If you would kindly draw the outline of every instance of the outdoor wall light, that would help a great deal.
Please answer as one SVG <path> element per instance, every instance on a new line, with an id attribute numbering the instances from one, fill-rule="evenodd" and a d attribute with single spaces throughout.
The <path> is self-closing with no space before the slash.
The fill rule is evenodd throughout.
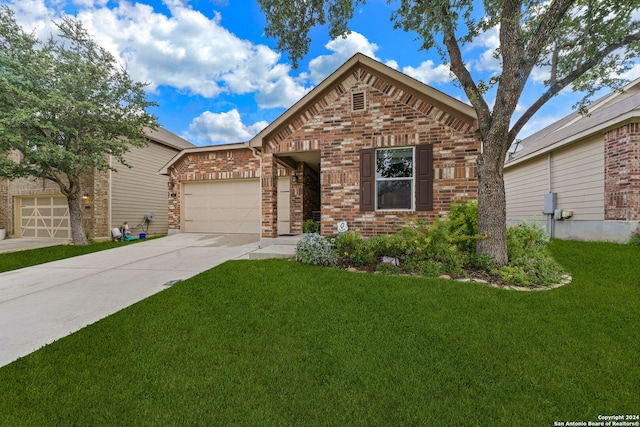
<path id="1" fill-rule="evenodd" d="M 296 172 L 294 172 L 292 176 L 293 183 L 298 183 L 299 179 L 299 178 Z"/>
<path id="2" fill-rule="evenodd" d="M 90 197 L 88 193 L 84 193 L 82 197 L 82 200 L 86 202 L 88 202 L 90 199 Z"/>

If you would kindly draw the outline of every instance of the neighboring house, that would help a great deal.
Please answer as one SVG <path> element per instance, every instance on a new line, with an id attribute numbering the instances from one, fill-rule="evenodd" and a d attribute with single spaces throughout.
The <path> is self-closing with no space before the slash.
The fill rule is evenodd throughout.
<path id="1" fill-rule="evenodd" d="M 545 226 L 552 236 L 563 239 L 625 241 L 638 226 L 640 218 L 640 79 L 628 84 L 622 93 L 614 92 L 590 104 L 588 108 L 589 115 L 574 113 L 518 142 L 521 149 L 510 155 L 505 165 L 504 174 L 506 191 L 508 224 L 513 225 L 522 220 L 537 221 Z"/>
<path id="2" fill-rule="evenodd" d="M 166 234 L 168 230 L 167 203 L 167 180 L 165 176 L 158 175 L 157 170 L 161 167 L 178 152 L 194 145 L 161 128 L 147 133 L 148 145 L 143 148 L 132 148 L 125 156 L 127 163 L 133 167 L 128 168 L 115 161 L 112 165 L 118 172 L 97 172 L 83 179 L 82 186 L 85 230 L 89 238 L 99 239 L 110 238 L 110 229 L 122 226 L 125 220 L 132 228 L 140 224 L 151 234 Z M 7 235 L 15 237 L 31 237 L 61 239 L 71 239 L 69 217 L 66 197 L 61 194 L 57 185 L 50 181 L 42 179 L 24 178 L 11 181 L 0 180 L 0 228 L 6 228 Z M 145 222 L 145 216 L 148 212 L 154 214 L 152 222 Z M 141 227 L 131 230 L 136 234 L 142 231 Z"/>
<path id="3" fill-rule="evenodd" d="M 336 234 L 339 223 L 345 222 L 349 229 L 368 235 L 390 232 L 410 219 L 430 221 L 447 212 L 452 201 L 477 198 L 476 158 L 480 151 L 480 142 L 476 135 L 477 121 L 473 108 L 372 59 L 360 54 L 356 54 L 249 142 L 184 149 L 160 171 L 169 176 L 169 232 L 205 232 L 260 233 L 263 238 L 273 238 L 285 234 L 302 232 L 304 220 L 320 220 L 322 235 Z"/>

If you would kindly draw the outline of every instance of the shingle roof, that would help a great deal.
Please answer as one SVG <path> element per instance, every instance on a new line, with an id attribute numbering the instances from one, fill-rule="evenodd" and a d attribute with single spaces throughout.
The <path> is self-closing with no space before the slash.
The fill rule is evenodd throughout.
<path id="1" fill-rule="evenodd" d="M 640 117 L 640 78 L 625 86 L 623 93 L 617 92 L 611 93 L 589 104 L 588 108 L 589 114 L 585 115 L 574 112 L 520 141 L 521 148 L 505 162 L 505 167 L 545 153 L 549 151 L 576 141 L 603 130 L 620 124 L 633 117 Z"/>
<path id="2" fill-rule="evenodd" d="M 157 142 L 168 146 L 174 148 L 181 150 L 182 149 L 194 147 L 194 144 L 191 143 L 169 131 L 159 126 L 156 130 L 147 129 L 145 133 L 148 138 L 153 140 Z"/>

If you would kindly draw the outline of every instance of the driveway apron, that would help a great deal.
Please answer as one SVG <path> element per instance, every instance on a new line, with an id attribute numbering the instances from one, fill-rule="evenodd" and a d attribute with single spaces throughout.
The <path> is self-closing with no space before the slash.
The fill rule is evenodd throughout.
<path id="1" fill-rule="evenodd" d="M 161 291 L 177 281 L 189 278 L 228 260 L 237 259 L 248 259 L 250 253 L 259 248 L 259 237 L 255 235 L 219 235 L 183 233 L 108 250 L 8 272 L 0 274 L 0 367 L 7 364 L 105 317 Z"/>

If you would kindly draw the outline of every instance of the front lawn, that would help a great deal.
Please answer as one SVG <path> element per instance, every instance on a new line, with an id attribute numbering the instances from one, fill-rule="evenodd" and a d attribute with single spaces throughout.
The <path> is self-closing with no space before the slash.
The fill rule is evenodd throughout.
<path id="1" fill-rule="evenodd" d="M 0 369 L 0 425 L 248 425 L 315 425 L 552 426 L 555 422 L 598 421 L 598 415 L 637 414 L 640 410 L 640 268 L 638 247 L 614 244 L 553 241 L 550 249 L 558 261 L 573 275 L 573 283 L 555 290 L 520 292 L 446 280 L 366 274 L 310 266 L 284 260 L 228 262 L 173 287 Z"/>

